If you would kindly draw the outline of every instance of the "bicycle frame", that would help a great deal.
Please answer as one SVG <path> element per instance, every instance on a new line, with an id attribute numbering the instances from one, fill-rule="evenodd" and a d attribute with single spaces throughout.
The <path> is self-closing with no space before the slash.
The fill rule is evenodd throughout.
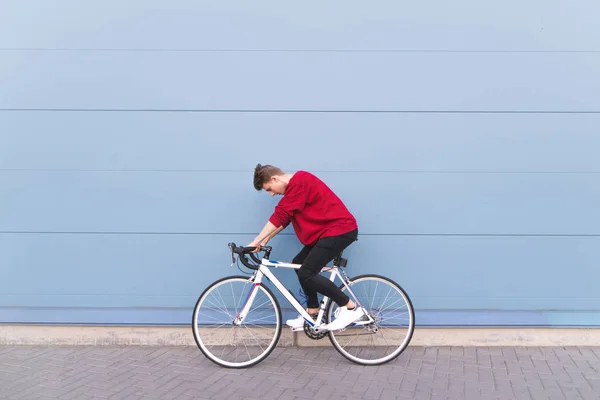
<path id="1" fill-rule="evenodd" d="M 301 265 L 297 264 L 275 261 L 264 258 L 262 258 L 261 263 L 251 279 L 254 283 L 244 305 L 234 321 L 234 325 L 240 325 L 248 313 L 256 295 L 256 289 L 262 282 L 263 277 L 266 277 L 288 301 L 313 329 L 318 332 L 326 329 L 326 325 L 322 325 L 322 321 L 326 306 L 330 299 L 326 296 L 323 296 L 316 321 L 314 321 L 308 313 L 291 293 L 268 268 L 280 268 L 299 269 Z M 329 278 L 333 283 L 338 276 L 347 289 L 354 302 L 360 307 L 362 306 L 356 296 L 340 273 L 339 267 L 334 265 L 330 267 L 324 267 L 320 272 L 330 272 Z M 373 322 L 369 316 L 369 321 L 356 323 L 361 325 Z"/>

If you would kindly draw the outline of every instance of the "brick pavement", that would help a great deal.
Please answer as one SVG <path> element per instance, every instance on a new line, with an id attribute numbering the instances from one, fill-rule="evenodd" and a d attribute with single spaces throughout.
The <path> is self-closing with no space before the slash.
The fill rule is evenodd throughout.
<path id="1" fill-rule="evenodd" d="M 262 363 L 244 370 L 224 369 L 207 360 L 196 347 L 146 347 L 140 346 L 118 347 L 96 346 L 0 346 L 0 398 L 21 400 L 80 399 L 255 399 L 259 400 L 324 399 L 330 400 L 351 399 L 567 399 L 600 399 L 600 347 L 466 347 L 410 347 L 394 361 L 382 366 L 366 367 L 354 364 L 342 357 L 331 347 L 307 348 L 278 348 Z"/>

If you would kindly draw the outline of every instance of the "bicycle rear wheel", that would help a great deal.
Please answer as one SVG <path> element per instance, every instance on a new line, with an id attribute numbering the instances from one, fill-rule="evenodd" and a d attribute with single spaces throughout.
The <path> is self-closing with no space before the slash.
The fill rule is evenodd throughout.
<path id="1" fill-rule="evenodd" d="M 281 320 L 281 311 L 277 300 L 269 288 L 261 284 L 256 284 L 247 277 L 241 276 L 234 276 L 221 279 L 210 285 L 200 296 L 194 308 L 192 319 L 193 336 L 199 348 L 207 358 L 219 365 L 230 368 L 242 368 L 254 365 L 266 358 L 276 346 L 281 334 L 282 327 Z M 242 324 L 237 326 L 232 323 L 241 311 L 252 291 L 256 291 L 256 296 L 248 313 Z"/>
<path id="2" fill-rule="evenodd" d="M 375 323 L 365 324 L 358 321 L 342 330 L 329 332 L 329 338 L 336 349 L 346 358 L 361 365 L 378 365 L 391 361 L 404 351 L 412 337 L 415 325 L 415 317 L 412 303 L 408 295 L 397 283 L 390 279 L 379 275 L 361 275 L 350 280 L 349 285 L 352 291 L 360 303 Z M 326 311 L 329 321 L 333 321 L 337 304 L 331 301 Z M 352 299 L 354 298 L 343 284 L 340 288 Z"/>

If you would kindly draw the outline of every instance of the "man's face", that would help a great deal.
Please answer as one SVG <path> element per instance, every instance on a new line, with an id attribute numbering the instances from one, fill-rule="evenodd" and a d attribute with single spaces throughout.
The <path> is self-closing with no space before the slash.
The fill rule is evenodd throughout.
<path id="1" fill-rule="evenodd" d="M 287 185 L 281 180 L 280 180 L 278 176 L 272 176 L 267 182 L 263 184 L 263 189 L 269 193 L 273 196 L 278 195 L 283 195 L 285 191 Z"/>

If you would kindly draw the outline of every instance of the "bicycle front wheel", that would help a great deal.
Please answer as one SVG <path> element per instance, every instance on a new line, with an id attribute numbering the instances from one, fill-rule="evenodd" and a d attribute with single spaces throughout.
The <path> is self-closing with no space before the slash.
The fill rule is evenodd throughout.
<path id="1" fill-rule="evenodd" d="M 343 284 L 340 288 L 352 299 L 357 299 L 374 322 L 366 324 L 360 320 L 340 331 L 332 331 L 328 332 L 330 340 L 336 349 L 346 358 L 361 365 L 378 365 L 391 361 L 404 351 L 412 337 L 415 325 L 415 317 L 412 303 L 408 295 L 397 283 L 390 279 L 379 275 L 364 275 L 352 278 L 348 284 L 355 298 Z M 338 306 L 331 301 L 326 311 L 329 321 L 334 321 L 333 317 Z"/>
<path id="2" fill-rule="evenodd" d="M 199 348 L 207 358 L 219 365 L 230 368 L 242 368 L 254 365 L 266 358 L 276 346 L 281 334 L 282 327 L 280 306 L 272 291 L 262 284 L 255 284 L 250 278 L 242 276 L 234 276 L 224 278 L 213 283 L 201 294 L 194 308 L 192 320 L 193 336 Z M 234 321 L 249 298 L 252 292 L 256 293 L 250 309 L 244 321 L 239 325 L 234 325 Z"/>

